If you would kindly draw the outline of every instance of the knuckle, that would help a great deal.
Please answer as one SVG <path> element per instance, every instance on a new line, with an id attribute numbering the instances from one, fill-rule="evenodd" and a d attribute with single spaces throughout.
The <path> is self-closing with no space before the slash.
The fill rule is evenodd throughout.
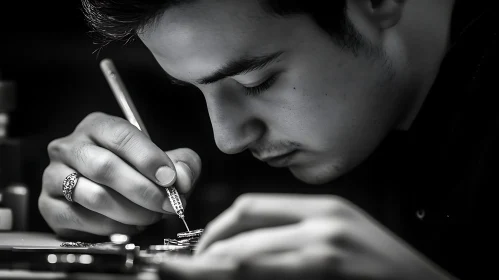
<path id="1" fill-rule="evenodd" d="M 81 128 L 81 130 L 87 133 L 91 131 L 95 132 L 99 136 L 107 135 L 108 132 L 113 130 L 116 125 L 120 120 L 123 121 L 121 118 L 116 117 L 99 112 L 95 112 L 90 114 L 81 122 L 77 128 L 77 130 Z"/>
<path id="2" fill-rule="evenodd" d="M 230 219 L 231 212 L 230 214 L 229 211 L 224 211 L 223 213 L 219 215 L 215 218 L 206 224 L 204 232 L 210 232 L 216 229 L 220 226 L 221 223 L 226 223 L 223 221 L 227 220 L 227 216 L 229 216 Z M 229 223 L 230 225 L 232 221 L 229 221 Z"/>
<path id="3" fill-rule="evenodd" d="M 62 138 L 58 138 L 60 139 L 55 139 L 50 142 L 49 143 L 47 147 L 47 152 L 50 159 L 54 159 L 60 156 L 62 152 L 64 146 L 63 143 Z"/>
<path id="4" fill-rule="evenodd" d="M 93 112 L 84 117 L 83 120 L 76 126 L 75 131 L 77 131 L 86 127 L 91 126 L 96 126 L 94 125 L 98 123 L 103 119 L 104 119 L 109 116 L 101 112 Z"/>
<path id="5" fill-rule="evenodd" d="M 98 181 L 102 182 L 103 181 L 107 181 L 108 178 L 112 177 L 113 174 L 115 169 L 113 157 L 106 153 L 104 153 L 100 155 L 89 160 L 91 166 L 89 166 L 92 171 L 92 177 Z"/>
<path id="6" fill-rule="evenodd" d="M 100 112 L 96 111 L 89 114 L 83 119 L 81 123 L 91 123 L 104 118 L 108 117 L 108 115 L 102 112 Z"/>
<path id="7" fill-rule="evenodd" d="M 345 216 L 349 216 L 349 215 L 351 211 L 350 203 L 345 199 L 338 196 L 332 195 L 328 195 L 324 197 L 324 206 L 323 204 L 324 209 L 324 213 L 329 216 L 339 216 L 343 217 Z"/>
<path id="8" fill-rule="evenodd" d="M 254 206 L 255 195 L 251 194 L 243 194 L 236 198 L 236 199 L 230 208 L 223 215 L 227 216 L 231 223 L 235 224 L 239 221 L 243 221 L 247 219 L 251 212 Z"/>
<path id="9" fill-rule="evenodd" d="M 249 207 L 250 207 L 254 200 L 254 195 L 252 194 L 243 194 L 239 196 L 238 196 L 234 202 L 234 207 L 240 210 L 245 210 Z"/>
<path id="10" fill-rule="evenodd" d="M 104 125 L 108 123 L 109 119 L 111 119 L 111 116 L 101 112 L 93 112 L 89 114 L 77 125 L 72 134 L 84 134 L 89 133 L 91 129 L 102 127 Z"/>
<path id="11" fill-rule="evenodd" d="M 254 201 L 255 197 L 251 194 L 244 194 L 242 195 L 241 195 L 237 198 L 236 199 L 233 204 L 232 211 L 236 216 L 235 218 L 239 219 L 243 219 L 246 213 L 248 213 L 251 209 L 254 203 Z"/>
<path id="12" fill-rule="evenodd" d="M 119 122 L 114 125 L 112 130 L 111 139 L 110 139 L 112 144 L 117 150 L 128 151 L 134 143 L 137 135 L 134 130 L 132 126 L 127 123 Z"/>
<path id="13" fill-rule="evenodd" d="M 204 231 L 207 232 L 211 231 L 215 224 L 217 220 L 218 219 L 221 217 L 218 217 L 216 218 L 215 219 L 210 221 L 211 222 L 208 222 L 204 228 Z"/>

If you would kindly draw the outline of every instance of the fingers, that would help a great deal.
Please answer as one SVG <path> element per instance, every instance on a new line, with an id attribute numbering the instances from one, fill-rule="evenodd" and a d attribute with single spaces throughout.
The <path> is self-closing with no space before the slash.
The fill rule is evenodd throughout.
<path id="1" fill-rule="evenodd" d="M 261 256 L 245 260 L 240 262 L 237 277 L 236 279 L 257 279 L 261 280 L 288 279 L 345 279 L 340 277 L 342 265 L 341 261 L 344 257 L 342 253 L 332 250 L 326 246 L 322 246 L 319 244 L 312 246 L 307 246 L 299 250 Z"/>
<path id="2" fill-rule="evenodd" d="M 294 279 L 318 279 L 313 277 L 313 272 L 309 275 L 309 269 L 305 267 L 305 271 L 304 269 L 301 256 L 295 251 L 289 252 L 279 253 L 263 256 L 249 260 L 243 261 L 238 267 L 237 279 L 255 279 L 264 280 L 287 279 L 291 280 Z M 321 279 L 329 279 L 327 278 L 318 278 Z"/>
<path id="3" fill-rule="evenodd" d="M 175 184 L 175 186 L 179 192 L 186 194 L 190 192 L 200 175 L 202 166 L 200 157 L 196 153 L 190 149 L 185 148 L 181 148 L 165 152 L 169 158 L 174 162 L 177 173 L 177 178 Z"/>
<path id="4" fill-rule="evenodd" d="M 161 264 L 159 272 L 161 279 L 169 280 L 174 279 L 178 280 L 181 279 L 189 279 L 193 280 L 197 279 L 201 280 L 226 280 L 239 279 L 233 277 L 233 276 L 237 270 L 237 263 L 231 260 L 222 260 L 206 258 L 198 259 L 186 256 L 179 255 L 174 258 L 169 259 Z"/>
<path id="5" fill-rule="evenodd" d="M 53 160 L 46 171 L 47 176 L 44 176 L 44 186 L 47 185 L 48 192 L 52 195 L 60 193 L 60 187 L 64 178 L 74 170 L 78 170 L 81 175 L 96 183 L 106 186 L 114 190 L 132 202 L 146 209 L 158 212 L 173 212 L 171 206 L 163 210 L 163 204 L 166 198 L 164 190 L 152 182 L 126 163 L 118 156 L 103 148 L 88 142 L 78 142 L 68 146 L 62 145 L 58 152 L 58 157 L 64 164 Z"/>
<path id="6" fill-rule="evenodd" d="M 92 113 L 76 128 L 75 132 L 82 131 L 89 137 L 89 139 L 123 159 L 140 172 L 152 181 L 162 186 L 170 186 L 175 182 L 176 176 L 174 165 L 170 158 L 143 133 L 138 129 L 127 121 L 121 118 L 111 116 L 101 113 Z"/>
<path id="7" fill-rule="evenodd" d="M 139 230 L 136 226 L 132 226 L 121 223 L 102 215 L 87 209 L 77 204 L 69 202 L 65 200 L 49 197 L 43 190 L 39 198 L 39 208 L 42 215 L 52 229 L 56 232 L 60 232 L 66 230 L 74 230 L 86 232 L 96 235 L 107 236 L 111 234 L 118 233 L 127 234 L 131 235 L 136 234 Z"/>
<path id="8" fill-rule="evenodd" d="M 159 272 L 161 279 L 231 279 L 235 280 L 244 279 L 272 280 L 279 279 L 299 280 L 306 279 L 345 279 L 343 278 L 337 278 L 341 272 L 341 257 L 334 252 L 322 246 L 312 246 L 303 248 L 304 249 L 261 255 L 253 258 L 242 260 L 223 258 L 219 258 L 211 256 L 195 257 L 179 256 L 169 259 L 161 264 Z"/>
<path id="9" fill-rule="evenodd" d="M 162 215 L 160 213 L 149 210 L 134 203 L 112 189 L 94 182 L 82 176 L 80 176 L 74 189 L 72 197 L 74 202 L 90 210 L 122 223 L 132 225 L 140 225 L 144 226 L 154 223 L 160 219 Z M 55 198 L 62 197 L 62 180 L 64 180 L 64 174 L 72 174 L 74 170 L 61 163 L 53 162 L 47 168 L 44 173 L 43 187 L 47 194 Z"/>
<path id="10" fill-rule="evenodd" d="M 334 214 L 339 216 L 348 211 L 347 207 L 343 206 L 344 202 L 340 199 L 332 196 L 304 195 L 272 194 L 250 194 L 239 197 L 230 208 L 223 213 L 208 225 L 197 246 L 197 254 L 199 254 L 214 242 L 228 238 L 244 231 L 265 227 L 271 227 L 295 223 L 309 217 L 316 217 Z"/>
<path id="11" fill-rule="evenodd" d="M 96 212 L 109 218 L 124 224 L 142 226 L 150 225 L 160 220 L 162 215 L 159 213 L 148 210 L 131 202 L 131 201 L 109 188 L 104 187 L 89 180 L 83 177 L 81 177 L 78 182 L 77 186 L 74 190 L 73 197 L 74 202 L 92 211 Z"/>
<path id="12" fill-rule="evenodd" d="M 272 228 L 260 229 L 242 233 L 227 239 L 213 243 L 212 245 L 201 254 L 196 254 L 196 256 L 218 259 L 225 257 L 238 260 L 244 260 L 250 258 L 258 258 L 259 256 L 297 250 L 306 244 L 311 235 L 308 228 L 302 227 L 301 224 L 295 224 L 291 225 Z"/>

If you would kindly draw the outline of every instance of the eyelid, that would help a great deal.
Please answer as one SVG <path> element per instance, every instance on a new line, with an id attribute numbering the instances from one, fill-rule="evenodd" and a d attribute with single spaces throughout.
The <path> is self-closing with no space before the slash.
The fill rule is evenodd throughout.
<path id="1" fill-rule="evenodd" d="M 272 87 L 277 80 L 280 73 L 275 73 L 258 85 L 252 87 L 248 87 L 242 86 L 244 89 L 247 96 L 257 96 L 263 93 Z"/>
<path id="2" fill-rule="evenodd" d="M 250 88 L 253 87 L 255 87 L 263 83 L 269 79 L 270 78 L 274 76 L 274 74 L 270 74 L 272 75 L 268 75 L 263 78 L 258 80 L 258 81 L 250 83 L 251 84 L 247 84 L 239 82 L 242 86 Z"/>
<path id="3" fill-rule="evenodd" d="M 269 79 L 278 74 L 279 72 L 278 70 L 274 70 L 270 71 L 271 70 L 267 71 L 266 72 L 259 75 L 257 75 L 261 77 L 259 79 L 250 83 L 245 83 L 239 80 L 245 80 L 241 78 L 237 79 L 238 76 L 241 77 L 244 75 L 233 76 L 232 79 L 233 79 L 240 84 L 245 87 L 254 87 L 259 85 Z M 246 80 L 251 80 L 247 78 Z"/>

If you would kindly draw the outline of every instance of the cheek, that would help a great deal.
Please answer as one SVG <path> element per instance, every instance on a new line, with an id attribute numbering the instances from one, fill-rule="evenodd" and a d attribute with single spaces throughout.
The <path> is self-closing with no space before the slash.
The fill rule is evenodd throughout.
<path id="1" fill-rule="evenodd" d="M 286 85 L 277 90 L 273 97 L 273 104 L 268 111 L 274 116 L 270 118 L 273 126 L 281 131 L 285 131 L 287 137 L 292 137 L 294 141 L 300 142 L 314 149 L 325 149 L 333 143 L 337 143 L 344 133 L 352 127 L 352 123 L 358 113 L 353 106 L 349 105 L 352 100 L 348 99 L 344 91 L 340 90 L 325 77 L 317 75 L 309 75 L 304 73 L 296 72 L 286 76 L 286 80 L 282 81 L 281 84 Z"/>
<path id="2" fill-rule="evenodd" d="M 356 59 L 332 60 L 307 64 L 291 73 L 287 74 L 283 84 L 289 85 L 280 91 L 279 100 L 281 116 L 279 124 L 283 131 L 288 131 L 288 136 L 312 150 L 325 153 L 334 154 L 341 157 L 352 157 L 356 154 L 363 156 L 374 148 L 386 132 L 390 119 L 390 108 L 388 107 L 391 90 L 382 85 L 387 73 L 378 64 Z"/>

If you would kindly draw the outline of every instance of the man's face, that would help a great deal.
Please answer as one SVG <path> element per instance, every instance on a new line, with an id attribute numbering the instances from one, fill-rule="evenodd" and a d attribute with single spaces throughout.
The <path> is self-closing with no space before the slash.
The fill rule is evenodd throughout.
<path id="1" fill-rule="evenodd" d="M 401 93 L 402 85 L 406 83 L 399 70 L 404 67 L 403 51 L 375 39 L 370 47 L 362 46 L 358 55 L 338 45 L 308 17 L 300 15 L 285 18 L 272 16 L 263 11 L 256 1 L 236 0 L 217 1 L 201 1 L 190 6 L 177 7 L 168 11 L 153 25 L 147 27 L 138 35 L 166 72 L 175 79 L 192 84 L 199 88 L 205 97 L 214 132 L 217 145 L 223 152 L 233 154 L 249 149 L 255 157 L 277 167 L 287 167 L 300 180 L 313 184 L 325 183 L 349 171 L 367 157 L 399 120 L 406 100 Z M 352 21 L 358 28 L 359 32 L 369 38 L 372 31 L 362 19 L 356 20 L 354 14 Z M 244 70 L 248 65 L 255 69 Z"/>

